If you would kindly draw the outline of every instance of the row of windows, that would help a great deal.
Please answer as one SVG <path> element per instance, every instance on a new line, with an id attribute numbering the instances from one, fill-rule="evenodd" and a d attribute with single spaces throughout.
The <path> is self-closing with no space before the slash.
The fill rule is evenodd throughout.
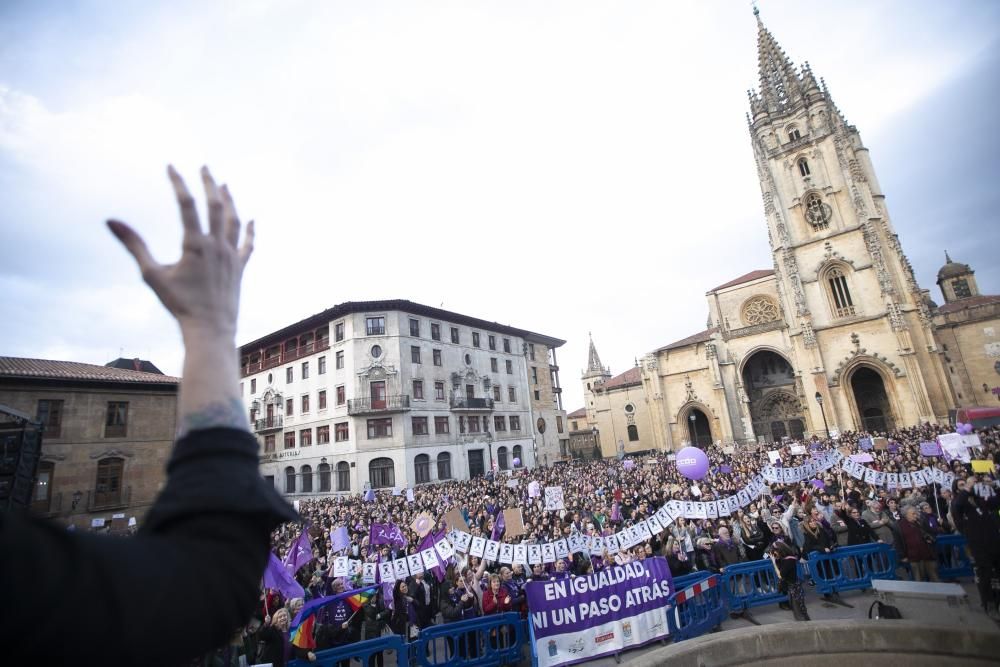
<path id="1" fill-rule="evenodd" d="M 393 436 L 393 418 L 376 418 L 367 420 L 367 439 L 389 438 Z M 284 433 L 284 449 L 292 449 L 296 447 L 307 447 L 313 445 L 313 428 L 305 428 L 297 431 L 291 430 Z M 464 434 L 486 433 L 489 429 L 488 417 L 470 416 L 459 416 L 459 433 Z M 519 432 L 521 428 L 520 416 L 515 415 L 507 416 L 493 416 L 494 430 L 498 432 Z M 411 417 L 411 427 L 414 435 L 430 435 L 430 418 L 425 416 Z M 450 434 L 450 416 L 435 416 L 433 420 L 434 435 Z M 334 423 L 334 442 L 347 442 L 350 438 L 349 422 Z M 330 425 L 316 426 L 316 444 L 322 445 L 330 443 Z M 264 435 L 264 453 L 271 453 L 275 451 L 276 443 L 276 434 Z"/>
<path id="2" fill-rule="evenodd" d="M 302 465 L 298 471 L 292 466 L 284 467 L 285 485 L 285 493 L 312 493 L 315 487 L 319 492 L 331 492 L 333 482 L 338 492 L 351 492 L 350 465 L 345 461 L 341 461 L 333 468 L 325 462 L 318 465 L 316 471 L 308 464 Z M 369 464 L 369 483 L 372 488 L 389 488 L 395 486 L 395 467 L 392 459 L 381 457 L 372 460 Z M 513 459 L 523 463 L 523 448 L 519 444 L 509 450 L 504 446 L 498 447 L 496 451 L 498 468 L 508 470 Z M 431 457 L 427 454 L 418 454 L 414 459 L 415 482 L 418 484 L 431 482 Z M 436 457 L 437 480 L 452 479 L 451 453 L 441 452 Z"/>
<path id="3" fill-rule="evenodd" d="M 43 399 L 38 401 L 36 416 L 44 428 L 44 435 L 48 438 L 57 438 L 61 437 L 62 420 L 64 404 L 63 399 Z M 109 438 L 125 437 L 127 432 L 129 409 L 129 402 L 123 401 L 108 401 L 106 407 L 104 437 Z"/>
<path id="4" fill-rule="evenodd" d="M 95 486 L 92 494 L 88 492 L 84 506 L 78 509 L 90 511 L 119 506 L 128 501 L 123 494 L 124 459 L 119 457 L 110 457 L 98 461 L 96 469 Z M 38 465 L 38 469 L 32 501 L 32 510 L 43 514 L 52 511 L 52 502 L 56 463 L 49 461 L 41 461 Z M 81 494 L 73 498 L 69 511 L 77 510 L 79 502 L 85 502 Z"/>
<path id="5" fill-rule="evenodd" d="M 365 331 L 369 331 L 368 335 L 377 335 L 372 332 L 372 323 L 374 323 L 374 330 L 379 332 L 378 336 L 384 334 L 384 317 L 368 317 Z M 422 322 L 415 318 L 409 318 L 409 336 L 417 338 L 421 337 Z M 431 322 L 430 327 L 430 336 L 432 340 L 441 341 L 441 324 Z M 460 328 L 452 326 L 450 330 L 450 341 L 454 344 L 461 344 Z M 471 331 L 471 338 L 472 346 L 478 348 L 482 347 L 482 337 L 479 331 Z M 497 351 L 497 336 L 487 333 L 487 344 L 489 350 Z M 504 336 L 501 340 L 503 351 L 507 353 L 512 353 L 511 339 Z M 530 353 L 533 354 L 533 345 L 529 345 Z"/>

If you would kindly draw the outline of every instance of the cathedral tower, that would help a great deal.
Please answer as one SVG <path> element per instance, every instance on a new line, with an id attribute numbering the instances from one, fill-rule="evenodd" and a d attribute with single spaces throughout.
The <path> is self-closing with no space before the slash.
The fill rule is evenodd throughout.
<path id="1" fill-rule="evenodd" d="M 756 9 L 760 89 L 750 92 L 748 122 L 761 190 L 779 297 L 785 320 L 792 365 L 813 424 L 822 423 L 816 392 L 823 399 L 828 423 L 841 429 L 889 427 L 944 417 L 953 403 L 933 335 L 930 314 L 893 226 L 868 153 L 857 129 L 846 121 L 822 79 L 816 77 L 807 62 L 797 68 L 764 25 Z"/>

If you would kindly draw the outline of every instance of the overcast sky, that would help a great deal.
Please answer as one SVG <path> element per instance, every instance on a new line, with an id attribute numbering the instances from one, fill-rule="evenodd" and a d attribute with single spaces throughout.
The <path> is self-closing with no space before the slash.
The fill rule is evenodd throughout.
<path id="1" fill-rule="evenodd" d="M 122 355 L 147 357 L 168 373 L 180 373 L 182 348 L 175 327 L 101 222 L 115 215 L 139 228 L 161 261 L 178 257 L 180 227 L 163 166 L 173 161 L 194 186 L 201 163 L 230 185 L 242 216 L 258 220 L 258 248 L 246 274 L 238 341 L 245 342 L 345 300 L 405 298 L 567 339 L 559 354 L 567 411 L 583 405 L 578 374 L 586 364 L 588 330 L 613 373 L 623 372 L 643 353 L 705 328 L 705 291 L 749 270 L 772 267 L 746 123 L 746 89 L 757 85 L 756 25 L 747 2 L 513 2 L 312 2 L 281 0 L 134 2 L 45 2 L 5 0 L 0 5 L 0 288 L 4 326 L 0 332 L 0 354 L 102 363 Z M 998 166 L 998 2 L 761 0 L 762 17 L 794 62 L 809 61 L 868 145 L 895 224 L 920 280 L 941 301 L 934 279 L 945 249 L 974 267 L 983 292 L 1000 293 Z"/>

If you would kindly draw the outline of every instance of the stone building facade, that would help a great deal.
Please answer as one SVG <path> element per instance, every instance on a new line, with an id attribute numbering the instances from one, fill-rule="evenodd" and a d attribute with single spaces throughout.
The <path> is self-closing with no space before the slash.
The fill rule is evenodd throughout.
<path id="1" fill-rule="evenodd" d="M 365 488 L 400 488 L 433 481 L 475 477 L 493 469 L 510 469 L 517 458 L 524 467 L 554 461 L 560 448 L 558 436 L 566 415 L 561 408 L 555 352 L 563 340 L 403 300 L 343 303 L 241 347 L 242 395 L 262 449 L 262 474 L 286 495 L 358 492 Z"/>
<path id="2" fill-rule="evenodd" d="M 796 68 L 757 16 L 760 90 L 750 92 L 748 122 L 773 260 L 772 268 L 751 271 L 707 292 L 708 321 L 705 330 L 645 354 L 636 368 L 614 378 L 591 357 L 583 376 L 588 428 L 598 427 L 604 440 L 603 413 L 621 413 L 621 389 L 627 386 L 635 423 L 649 422 L 650 441 L 637 446 L 673 451 L 690 443 L 776 441 L 841 430 L 886 431 L 898 425 L 945 421 L 957 404 L 982 404 L 982 394 L 992 391 L 1000 358 L 996 321 L 1000 298 L 979 296 L 971 270 L 949 263 L 938 277 L 947 303 L 938 309 L 919 286 L 896 233 L 871 160 L 857 129 L 846 121 L 825 85 L 806 65 Z M 630 397 L 636 381 L 641 385 L 640 401 Z M 616 452 L 602 442 L 605 456 Z"/>
<path id="3" fill-rule="evenodd" d="M 0 357 L 0 403 L 37 418 L 43 424 L 42 449 L 32 507 L 35 513 L 89 529 L 96 518 L 123 530 L 132 516 L 140 523 L 166 480 L 165 468 L 175 437 L 179 378 L 153 373 L 74 362 Z"/>
<path id="4" fill-rule="evenodd" d="M 997 406 L 1000 401 L 1000 295 L 982 295 L 975 279 L 974 272 L 968 265 L 952 261 L 946 252 L 946 263 L 939 271 L 936 279 L 945 302 L 939 307 L 931 303 L 936 335 L 940 343 L 957 407 Z"/>

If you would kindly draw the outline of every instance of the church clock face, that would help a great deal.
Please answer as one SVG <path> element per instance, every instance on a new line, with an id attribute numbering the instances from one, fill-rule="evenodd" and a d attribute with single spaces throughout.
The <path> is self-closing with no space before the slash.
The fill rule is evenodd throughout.
<path id="1" fill-rule="evenodd" d="M 830 218 L 831 210 L 830 206 L 824 203 L 818 194 L 813 193 L 807 197 L 805 215 L 808 222 L 814 226 L 819 226 L 827 224 Z"/>

